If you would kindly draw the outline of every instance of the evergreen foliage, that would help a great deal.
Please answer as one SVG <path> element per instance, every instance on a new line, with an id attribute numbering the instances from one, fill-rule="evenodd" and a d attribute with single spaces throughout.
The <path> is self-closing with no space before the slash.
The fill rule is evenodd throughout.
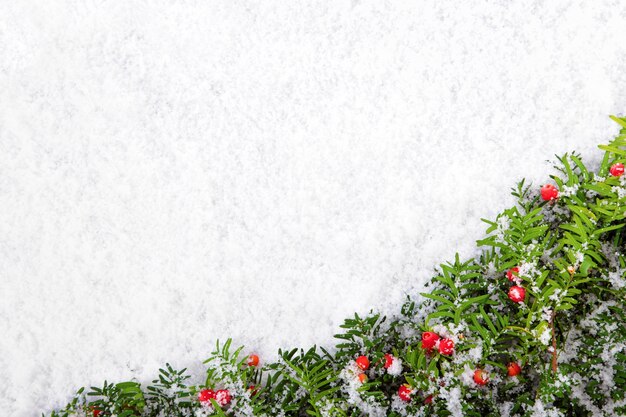
<path id="1" fill-rule="evenodd" d="M 279 361 L 258 367 L 246 365 L 247 357 L 242 348 L 233 349 L 230 341 L 220 344 L 206 361 L 206 378 L 202 385 L 190 385 L 190 376 L 167 365 L 150 385 L 145 387 L 136 382 L 104 383 L 101 388 L 81 389 L 65 409 L 52 412 L 49 417 L 90 416 L 338 416 L 603 416 L 626 415 L 626 237 L 623 230 L 626 220 L 626 177 L 608 174 L 613 164 L 626 162 L 626 118 L 612 117 L 622 128 L 619 135 L 607 145 L 600 145 L 605 154 L 597 170 L 590 170 L 575 152 L 558 158 L 557 175 L 551 177 L 558 190 L 558 199 L 544 202 L 537 187 L 520 182 L 512 191 L 518 203 L 487 223 L 486 236 L 477 242 L 482 251 L 478 257 L 462 261 L 457 254 L 454 261 L 441 265 L 421 296 L 409 297 L 397 315 L 385 317 L 377 313 L 346 319 L 333 351 L 318 347 L 279 351 Z M 215 398 L 201 404 L 197 394 L 204 389 L 227 389 L 233 400 L 221 406 Z M 440 338 L 430 348 L 422 343 L 423 332 L 432 332 Z M 508 293 L 514 286 L 523 288 L 522 302 L 514 302 Z M 360 369 L 354 359 L 365 354 L 372 366 Z M 509 363 L 520 365 L 520 375 L 509 376 Z"/>

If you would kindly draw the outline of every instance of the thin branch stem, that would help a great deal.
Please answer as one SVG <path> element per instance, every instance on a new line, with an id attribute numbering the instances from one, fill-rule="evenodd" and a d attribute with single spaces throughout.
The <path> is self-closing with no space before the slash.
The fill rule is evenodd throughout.
<path id="1" fill-rule="evenodd" d="M 556 339 L 555 326 L 554 324 L 556 316 L 556 311 L 554 310 L 553 309 L 550 322 L 550 326 L 552 334 L 552 370 L 555 375 L 557 372 L 557 348 Z"/>

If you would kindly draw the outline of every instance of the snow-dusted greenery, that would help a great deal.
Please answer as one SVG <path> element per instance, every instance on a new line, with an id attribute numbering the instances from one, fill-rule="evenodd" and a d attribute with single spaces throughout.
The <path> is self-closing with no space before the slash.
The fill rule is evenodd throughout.
<path id="1" fill-rule="evenodd" d="M 207 363 L 206 382 L 200 386 L 189 384 L 190 376 L 167 365 L 152 384 L 145 387 L 134 381 L 81 390 L 65 409 L 52 412 L 51 416 L 298 416 L 626 416 L 626 268 L 624 227 L 626 212 L 626 176 L 610 174 L 610 167 L 626 162 L 626 118 L 614 118 L 622 127 L 621 134 L 608 145 L 599 147 L 606 152 L 597 172 L 590 172 L 576 153 L 559 157 L 558 175 L 551 178 L 559 193 L 556 200 L 544 201 L 537 186 L 526 186 L 523 181 L 513 191 L 518 203 L 488 222 L 487 236 L 477 243 L 483 249 L 479 257 L 442 264 L 429 284 L 428 293 L 408 299 L 396 316 L 386 317 L 376 313 L 346 320 L 336 348 L 329 351 L 319 347 L 279 351 L 279 362 L 249 367 L 247 351 L 232 348 L 230 341 L 217 347 Z M 221 407 L 214 398 L 200 403 L 198 395 L 203 389 L 228 390 L 232 400 Z M 523 302 L 514 302 L 508 297 L 511 286 L 523 287 Z M 363 365 L 362 355 L 367 357 L 370 365 Z"/>

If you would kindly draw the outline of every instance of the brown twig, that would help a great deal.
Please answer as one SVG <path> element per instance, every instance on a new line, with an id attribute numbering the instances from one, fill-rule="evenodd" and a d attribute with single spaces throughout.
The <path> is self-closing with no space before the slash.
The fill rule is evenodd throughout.
<path id="1" fill-rule="evenodd" d="M 552 370 L 555 375 L 557 372 L 557 351 L 556 338 L 554 322 L 555 322 L 556 312 L 554 309 L 552 312 L 550 323 L 550 326 L 552 334 Z"/>

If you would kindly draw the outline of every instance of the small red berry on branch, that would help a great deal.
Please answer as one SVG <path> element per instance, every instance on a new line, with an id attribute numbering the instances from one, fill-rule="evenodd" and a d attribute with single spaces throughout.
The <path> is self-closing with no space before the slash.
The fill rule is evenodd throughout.
<path id="1" fill-rule="evenodd" d="M 358 378 L 359 380 L 362 384 L 366 382 L 367 380 L 367 375 L 363 373 L 362 373 L 358 375 Z"/>
<path id="2" fill-rule="evenodd" d="M 213 390 L 209 389 L 204 389 L 200 391 L 198 395 L 198 399 L 201 403 L 205 403 L 210 402 L 211 399 L 215 399 L 216 398 L 216 394 Z"/>
<path id="3" fill-rule="evenodd" d="M 436 333 L 432 332 L 423 332 L 422 335 L 422 348 L 428 350 L 432 349 L 440 338 Z"/>
<path id="4" fill-rule="evenodd" d="M 519 269 L 518 267 L 513 267 L 507 271 L 506 276 L 510 282 L 514 280 L 514 277 L 518 277 Z"/>
<path id="5" fill-rule="evenodd" d="M 385 359 L 384 368 L 387 369 L 388 369 L 392 366 L 394 359 L 394 357 L 390 354 L 386 354 L 384 355 Z"/>
<path id="6" fill-rule="evenodd" d="M 369 368 L 370 364 L 369 359 L 365 356 L 359 356 L 355 361 L 357 366 L 361 369 L 363 370 L 367 370 Z"/>
<path id="7" fill-rule="evenodd" d="M 513 377 L 519 375 L 521 372 L 521 368 L 518 364 L 514 362 L 510 362 L 507 367 L 507 370 L 508 376 Z"/>
<path id="8" fill-rule="evenodd" d="M 103 411 L 100 409 L 96 407 L 92 407 L 92 413 L 93 417 L 99 417 L 102 413 Z"/>
<path id="9" fill-rule="evenodd" d="M 258 355 L 255 354 L 251 354 L 248 358 L 247 365 L 248 363 L 248 366 L 254 367 L 258 366 L 259 362 L 259 358 Z"/>
<path id="10" fill-rule="evenodd" d="M 614 163 L 610 168 L 610 173 L 612 176 L 619 177 L 624 174 L 625 169 L 623 164 L 621 163 Z"/>
<path id="11" fill-rule="evenodd" d="M 524 301 L 526 292 L 524 288 L 520 286 L 514 286 L 509 289 L 508 296 L 511 301 L 518 303 L 520 303 Z"/>
<path id="12" fill-rule="evenodd" d="M 222 389 L 224 390 L 218 390 L 215 394 L 215 399 L 220 406 L 223 406 L 228 405 L 231 401 L 231 396 L 228 390 Z"/>
<path id="13" fill-rule="evenodd" d="M 433 395 L 430 395 L 425 398 L 424 403 L 425 404 L 427 405 L 432 403 L 433 399 Z"/>
<path id="14" fill-rule="evenodd" d="M 484 386 L 485 385 L 489 382 L 489 376 L 487 372 L 481 369 L 476 369 L 474 372 L 473 381 L 478 385 Z"/>
<path id="15" fill-rule="evenodd" d="M 454 352 L 454 342 L 450 339 L 442 339 L 439 344 L 439 350 L 440 354 L 449 356 L 453 354 Z"/>
<path id="16" fill-rule="evenodd" d="M 550 184 L 545 184 L 541 189 L 541 196 L 544 201 L 548 201 L 557 199 L 559 194 L 559 193 L 558 189 L 554 186 Z"/>
<path id="17" fill-rule="evenodd" d="M 409 384 L 404 384 L 399 387 L 398 391 L 398 395 L 401 400 L 405 402 L 410 402 L 412 398 L 411 398 L 413 391 L 413 390 Z"/>

